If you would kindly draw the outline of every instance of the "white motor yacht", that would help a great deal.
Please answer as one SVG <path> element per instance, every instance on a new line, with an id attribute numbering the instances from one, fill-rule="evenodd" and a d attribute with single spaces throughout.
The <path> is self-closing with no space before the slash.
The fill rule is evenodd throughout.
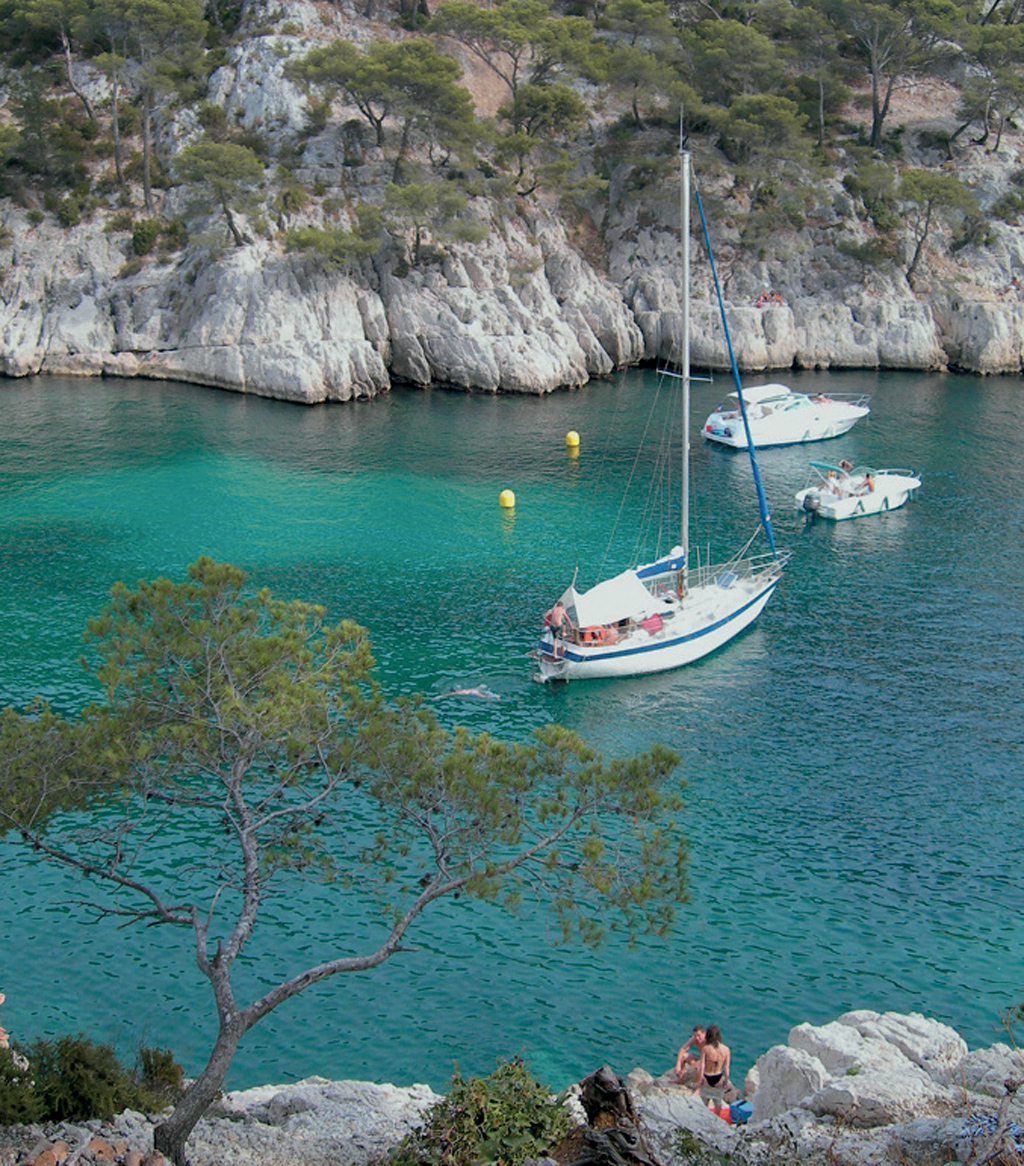
<path id="1" fill-rule="evenodd" d="M 746 407 L 751 437 L 757 448 L 817 441 L 842 435 L 870 411 L 866 395 L 799 394 L 779 382 L 743 388 L 743 402 Z M 703 432 L 708 440 L 739 449 L 747 449 L 747 439 L 740 410 L 739 394 L 734 391 L 707 419 Z"/>

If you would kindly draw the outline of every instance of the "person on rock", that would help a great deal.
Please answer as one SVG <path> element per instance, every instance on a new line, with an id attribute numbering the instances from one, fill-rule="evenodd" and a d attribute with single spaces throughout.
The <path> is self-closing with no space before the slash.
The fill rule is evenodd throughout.
<path id="1" fill-rule="evenodd" d="M 698 1024 L 694 1026 L 690 1037 L 685 1041 L 678 1051 L 673 1076 L 677 1082 L 682 1083 L 688 1078 L 693 1079 L 697 1073 L 706 1039 L 706 1032 L 704 1027 Z"/>
<path id="2" fill-rule="evenodd" d="M 696 1089 L 705 1084 L 713 1088 L 725 1090 L 729 1088 L 730 1049 L 723 1043 L 719 1026 L 712 1024 L 707 1027 L 705 1043 L 702 1048 L 700 1060 L 697 1070 Z"/>

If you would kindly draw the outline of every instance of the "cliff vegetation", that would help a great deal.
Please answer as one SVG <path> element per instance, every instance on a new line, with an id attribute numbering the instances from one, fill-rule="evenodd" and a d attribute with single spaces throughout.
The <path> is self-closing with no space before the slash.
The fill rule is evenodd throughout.
<path id="1" fill-rule="evenodd" d="M 13 376 L 42 372 L 167 376 L 305 402 L 376 394 L 396 381 L 490 391 L 549 392 L 642 361 L 670 358 L 678 340 L 678 149 L 681 132 L 693 153 L 742 368 L 877 367 L 1021 371 L 1024 176 L 1018 120 L 1024 97 L 1024 5 L 1006 0 L 746 0 L 718 4 L 689 0 L 283 0 L 3 0 L 0 139 L 0 371 Z M 694 361 L 716 368 L 727 363 L 703 268 L 696 271 Z"/>

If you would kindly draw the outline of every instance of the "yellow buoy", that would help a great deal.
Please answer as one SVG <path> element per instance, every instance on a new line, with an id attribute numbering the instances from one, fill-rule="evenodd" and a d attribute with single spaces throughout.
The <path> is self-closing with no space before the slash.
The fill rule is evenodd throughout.
<path id="1" fill-rule="evenodd" d="M 515 507 L 515 495 L 513 491 L 509 489 L 503 489 L 499 495 L 499 506 L 506 509 L 510 509 Z"/>
<path id="2" fill-rule="evenodd" d="M 566 446 L 571 449 L 577 449 L 580 444 L 580 438 L 578 432 L 574 431 L 569 431 L 565 438 Z"/>

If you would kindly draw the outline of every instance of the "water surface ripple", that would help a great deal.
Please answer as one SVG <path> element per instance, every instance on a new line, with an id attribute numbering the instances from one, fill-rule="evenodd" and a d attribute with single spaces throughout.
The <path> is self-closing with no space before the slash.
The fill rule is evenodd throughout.
<path id="1" fill-rule="evenodd" d="M 555 945 L 549 919 L 530 911 L 515 920 L 480 904 L 445 903 L 415 928 L 415 948 L 375 972 L 322 983 L 280 1009 L 244 1039 L 228 1082 L 234 1087 L 317 1074 L 444 1086 L 452 1070 L 489 1072 L 497 1056 L 521 1053 L 556 1087 L 608 1062 L 624 1073 L 638 1063 L 659 1072 L 695 1019 L 721 1024 L 739 1072 L 799 1021 L 825 1022 L 849 1007 L 923 1011 L 956 1026 L 974 1047 L 1000 1039 L 999 1014 L 1024 996 L 1024 865 L 1020 861 L 1023 726 L 1020 669 L 1024 632 L 1024 393 L 1020 379 L 860 373 L 795 375 L 795 388 L 872 393 L 872 416 L 844 439 L 812 447 L 763 451 L 760 462 L 779 543 L 795 552 L 783 589 L 750 632 L 719 654 L 677 674 L 543 689 L 529 678 L 536 619 L 580 566 L 581 585 L 628 563 L 634 547 L 628 520 L 607 545 L 656 379 L 635 371 L 575 393 L 524 399 L 397 391 L 368 405 L 304 408 L 176 384 L 48 379 L 4 382 L 0 391 L 0 702 L 22 704 L 36 694 L 72 710 L 93 694 L 77 663 L 85 620 L 102 607 L 111 582 L 181 573 L 202 552 L 237 563 L 280 594 L 314 600 L 369 627 L 383 682 L 393 694 L 487 682 L 501 702 L 438 701 L 442 716 L 510 737 L 557 719 L 615 755 L 661 741 L 680 752 L 693 893 L 669 939 L 609 942 L 596 952 Z M 169 1047 L 193 1074 L 211 1040 L 210 999 L 177 935 L 85 924 L 78 883 L 13 846 L 1 847 L 4 1025 L 22 1039 L 82 1030 L 131 1052 L 139 1042 Z M 377 936 L 372 910 L 329 887 L 306 886 L 269 905 L 240 978 L 240 994 L 334 953 L 334 936 L 358 951 Z M 837 527 L 805 521 L 791 505 L 813 455 L 921 470 L 920 498 L 897 513 Z M 698 384 L 694 412 L 695 519 L 702 544 L 732 548 L 753 528 L 753 497 L 746 458 L 701 443 L 697 430 L 726 387 Z M 581 432 L 580 459 L 566 457 L 566 430 Z M 518 495 L 512 515 L 496 506 L 504 487 Z M 182 835 L 171 859 L 196 843 Z"/>

